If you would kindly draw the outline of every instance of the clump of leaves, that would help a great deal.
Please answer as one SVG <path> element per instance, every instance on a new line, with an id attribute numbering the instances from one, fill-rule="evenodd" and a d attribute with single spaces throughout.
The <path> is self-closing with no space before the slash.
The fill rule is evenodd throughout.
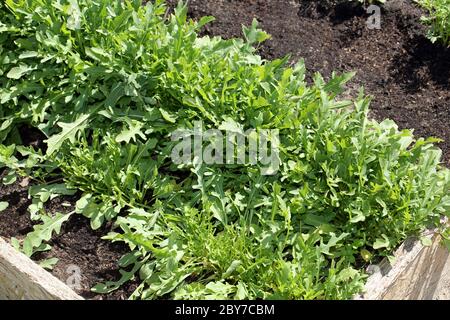
<path id="1" fill-rule="evenodd" d="M 255 54 L 255 47 L 269 37 L 256 23 L 243 28 L 244 39 L 225 39 L 198 36 L 199 29 L 213 18 L 206 17 L 198 21 L 187 20 L 187 6 L 181 3 L 172 15 L 167 15 L 163 0 L 143 5 L 141 1 L 73 0 L 8 0 L 0 5 L 0 119 L 0 166 L 11 169 L 11 176 L 28 175 L 41 184 L 29 190 L 33 201 L 30 213 L 41 222 L 22 244 L 30 253 L 42 246 L 68 216 L 46 214 L 42 203 L 58 194 L 82 193 L 74 212 L 89 217 L 93 230 L 110 221 L 114 226 L 104 239 L 126 243 L 131 250 L 118 262 L 122 278 L 94 286 L 94 292 L 107 293 L 115 290 L 131 279 L 138 278 L 141 283 L 131 297 L 135 299 L 171 298 L 266 299 L 347 299 L 364 288 L 364 265 L 390 255 L 406 237 L 420 234 L 427 226 L 437 225 L 450 208 L 450 171 L 440 166 L 441 151 L 432 145 L 437 139 L 416 139 L 410 130 L 400 130 L 390 119 L 380 123 L 368 118 L 369 99 L 362 93 L 352 101 L 343 101 L 338 98 L 352 74 L 334 75 L 327 81 L 317 74 L 312 85 L 306 83 L 304 62 L 288 67 L 286 58 L 268 61 Z M 200 119 L 206 129 L 229 128 L 279 129 L 281 168 L 272 176 L 262 175 L 259 165 L 210 165 L 203 163 L 176 165 L 170 160 L 174 143 L 169 137 L 178 128 L 192 128 Z M 36 128 L 47 137 L 45 150 L 20 147 L 18 128 L 24 124 Z M 48 183 L 62 178 L 64 183 Z"/>
<path id="2" fill-rule="evenodd" d="M 429 15 L 422 17 L 422 21 L 426 24 L 431 26 L 431 27 L 428 33 L 428 37 L 433 43 L 438 41 L 446 45 L 450 45 L 450 0 L 415 0 L 418 4 L 428 11 Z"/>

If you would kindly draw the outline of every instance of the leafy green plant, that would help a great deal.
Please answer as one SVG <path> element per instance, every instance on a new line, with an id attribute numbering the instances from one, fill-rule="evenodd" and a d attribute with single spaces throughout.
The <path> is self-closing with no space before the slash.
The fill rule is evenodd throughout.
<path id="1" fill-rule="evenodd" d="M 12 245 L 27 256 L 32 257 L 35 253 L 48 251 L 52 247 L 47 243 L 55 234 L 59 234 L 61 231 L 62 224 L 68 220 L 73 213 L 74 212 L 66 214 L 56 213 L 52 216 L 46 215 L 41 216 L 42 223 L 34 226 L 32 232 L 28 233 L 26 237 L 22 242 L 13 237 L 11 240 Z M 39 262 L 42 267 L 48 269 L 52 269 L 54 265 L 58 262 L 58 258 L 48 258 L 50 259 L 45 259 Z"/>
<path id="2" fill-rule="evenodd" d="M 42 219 L 43 223 L 38 225 L 34 225 L 34 231 L 28 234 L 26 238 L 23 243 L 22 251 L 28 256 L 32 256 L 35 252 L 40 251 L 47 250 L 49 246 L 43 245 L 45 241 L 49 241 L 52 237 L 53 233 L 60 233 L 61 227 L 63 223 L 69 219 L 71 214 L 66 214 L 56 213 L 53 217 L 47 216 L 43 216 Z"/>
<path id="3" fill-rule="evenodd" d="M 225 39 L 198 36 L 199 29 L 213 19 L 188 20 L 186 6 L 181 2 L 172 15 L 167 15 L 163 0 L 143 5 L 142 1 L 72 0 L 8 0 L 0 5 L 0 95 L 0 165 L 10 171 L 9 184 L 18 175 L 31 177 L 32 216 L 42 223 L 21 243 L 15 239 L 16 246 L 26 248 L 28 254 L 49 247 L 45 244 L 71 214 L 81 214 L 90 219 L 92 229 L 98 229 L 108 221 L 113 223 L 113 229 L 103 238 L 115 242 L 124 242 L 131 250 L 118 261 L 121 278 L 94 286 L 94 292 L 109 293 L 134 278 L 140 282 L 131 299 L 175 298 L 222 299 L 347 299 L 364 288 L 364 266 L 387 256 L 408 236 L 417 235 L 430 225 L 437 225 L 450 208 L 450 171 L 440 165 L 441 151 L 432 145 L 437 139 L 416 139 L 410 130 L 400 130 L 392 120 L 380 122 L 368 118 L 369 99 L 362 93 L 350 102 L 338 98 L 353 74 L 333 75 L 327 81 L 317 74 L 309 86 L 305 80 L 305 67 L 302 61 L 289 68 L 288 58 L 266 61 L 255 53 L 255 47 L 269 37 L 255 22 L 243 29 L 243 39 Z M 169 136 L 179 128 L 192 129 L 196 121 L 202 121 L 205 129 L 230 128 L 279 129 L 281 168 L 273 176 L 262 175 L 259 165 L 209 164 L 176 165 L 170 157 L 175 143 Z M 73 213 L 49 215 L 42 204 L 54 196 L 71 194 L 75 191 L 82 193 Z M 23 147 L 18 132 L 22 125 L 34 127 L 46 136 L 46 150 Z"/>
<path id="4" fill-rule="evenodd" d="M 0 212 L 1 212 L 5 210 L 9 207 L 9 203 L 4 201 L 1 201 L 0 204 Z"/>
<path id="5" fill-rule="evenodd" d="M 428 11 L 429 15 L 422 17 L 422 21 L 426 24 L 431 26 L 428 35 L 429 38 L 433 43 L 439 41 L 446 45 L 450 45 L 450 0 L 415 0 L 418 4 Z"/>

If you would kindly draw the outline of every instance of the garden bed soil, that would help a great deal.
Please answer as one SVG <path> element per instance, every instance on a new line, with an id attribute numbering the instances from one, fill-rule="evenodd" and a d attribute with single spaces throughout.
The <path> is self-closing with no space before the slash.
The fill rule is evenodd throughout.
<path id="1" fill-rule="evenodd" d="M 127 253 L 127 247 L 120 243 L 114 243 L 100 238 L 108 233 L 111 226 L 107 225 L 96 231 L 91 230 L 89 219 L 79 215 L 72 215 L 70 219 L 64 223 L 60 235 L 54 237 L 49 243 L 53 249 L 47 252 L 34 254 L 33 259 L 40 261 L 44 259 L 55 257 L 59 259 L 51 273 L 65 283 L 69 285 L 79 285 L 73 289 L 83 297 L 89 299 L 127 299 L 138 285 L 133 282 L 108 295 L 98 295 L 89 290 L 100 282 L 117 280 L 120 276 L 118 269 L 117 262 L 123 254 Z M 9 207 L 0 214 L 0 236 L 7 240 L 13 237 L 20 239 L 24 238 L 26 234 L 33 230 L 33 223 L 30 219 L 27 209 L 31 202 L 28 198 L 28 188 L 26 179 L 19 179 L 15 184 L 7 186 L 2 186 L 0 190 L 0 201 L 9 201 Z M 49 201 L 45 208 L 47 212 L 59 212 L 63 213 L 73 211 L 77 196 L 71 197 L 60 197 Z M 1 181 L 5 173 L 0 176 Z"/>
<path id="2" fill-rule="evenodd" d="M 216 16 L 216 21 L 205 27 L 203 33 L 228 38 L 241 36 L 241 25 L 249 25 L 254 17 L 260 22 L 263 29 L 272 35 L 272 39 L 261 45 L 259 51 L 264 58 L 273 59 L 290 54 L 291 63 L 304 57 L 308 72 L 308 81 L 316 71 L 328 78 L 332 72 L 356 71 L 357 75 L 350 84 L 350 93 L 354 93 L 363 85 L 367 94 L 373 96 L 372 116 L 379 120 L 386 118 L 394 119 L 401 128 L 412 128 L 417 136 L 434 136 L 446 140 L 439 145 L 443 151 L 445 164 L 450 166 L 450 49 L 432 44 L 425 38 L 426 29 L 418 21 L 423 12 L 409 1 L 390 0 L 383 10 L 380 30 L 369 30 L 366 26 L 367 14 L 360 5 L 346 3 L 335 5 L 330 1 L 246 0 L 191 0 L 189 6 L 189 16 L 195 19 L 205 15 Z M 108 295 L 95 295 L 88 290 L 97 283 L 109 280 L 117 280 L 119 276 L 117 261 L 127 250 L 125 246 L 100 239 L 111 229 L 108 225 L 97 231 L 91 230 L 88 219 L 75 214 L 64 226 L 61 234 L 51 241 L 52 251 L 36 255 L 36 259 L 55 257 L 59 258 L 59 262 L 51 272 L 65 283 L 70 276 L 69 268 L 74 265 L 81 269 L 81 288 L 75 291 L 86 298 L 101 299 L 126 299 L 137 286 L 133 282 Z M 31 202 L 28 198 L 26 181 L 19 179 L 14 185 L 0 187 L 0 201 L 9 201 L 10 207 L 0 214 L 0 236 L 8 239 L 12 237 L 22 238 L 33 229 L 27 209 Z M 47 207 L 48 212 L 65 212 L 72 210 L 77 197 L 55 198 Z M 41 136 L 23 127 L 22 136 L 24 143 L 43 147 Z M 168 0 L 172 9 L 178 0 Z"/>

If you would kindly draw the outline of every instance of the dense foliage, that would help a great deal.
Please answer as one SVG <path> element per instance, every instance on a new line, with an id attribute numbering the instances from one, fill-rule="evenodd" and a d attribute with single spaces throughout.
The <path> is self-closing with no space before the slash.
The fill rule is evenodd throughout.
<path id="1" fill-rule="evenodd" d="M 422 19 L 426 24 L 431 26 L 428 36 L 432 42 L 439 41 L 446 45 L 450 45 L 450 0 L 416 0 L 416 2 L 426 9 L 429 13 L 428 15 L 422 18 Z"/>
<path id="2" fill-rule="evenodd" d="M 34 182 L 29 192 L 33 202 L 29 209 L 32 219 L 40 222 L 24 241 L 12 240 L 15 246 L 30 256 L 49 247 L 46 243 L 72 214 L 82 214 L 91 219 L 91 228 L 98 229 L 107 221 L 114 222 L 114 228 L 104 239 L 128 243 L 130 252 L 119 261 L 122 279 L 98 285 L 92 290 L 102 293 L 112 292 L 130 279 L 138 278 L 141 283 L 131 298 L 225 298 L 346 299 L 362 290 L 365 277 L 363 266 L 387 256 L 408 236 L 418 234 L 428 226 L 440 224 L 440 220 L 450 207 L 450 171 L 440 166 L 441 151 L 432 144 L 436 139 L 414 139 L 411 130 L 399 130 L 393 121 L 376 122 L 367 117 L 370 99 L 361 94 L 352 101 L 342 101 L 339 97 L 352 74 L 335 75 L 327 82 L 317 73 L 312 84 L 306 84 L 303 61 L 290 68 L 286 59 L 266 61 L 255 53 L 255 46 L 269 37 L 255 23 L 244 29 L 244 39 L 226 39 L 197 36 L 198 30 L 212 19 L 207 17 L 197 22 L 187 20 L 187 8 L 180 3 L 174 14 L 168 16 L 162 0 L 142 6 L 142 1 L 74 0 L 7 0 L 0 8 L 0 163 L 7 171 L 2 183 L 14 183 L 18 176 L 30 176 Z M 279 130 L 281 167 L 274 175 L 263 175 L 256 165 L 209 165 L 194 162 L 190 165 L 175 165 L 170 157 L 174 144 L 169 135 L 178 128 L 191 128 L 198 119 L 208 128 L 226 128 L 237 130 L 252 128 Z M 46 213 L 44 202 L 58 196 L 73 195 L 78 191 L 82 193 L 72 213 Z M 25 126 L 36 128 L 47 137 L 44 147 L 25 146 L 18 131 Z M 48 268 L 56 260 L 43 262 Z"/>

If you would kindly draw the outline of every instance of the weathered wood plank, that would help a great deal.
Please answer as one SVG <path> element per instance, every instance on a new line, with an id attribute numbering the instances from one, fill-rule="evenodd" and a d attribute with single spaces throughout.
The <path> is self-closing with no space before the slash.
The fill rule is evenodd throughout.
<path id="1" fill-rule="evenodd" d="M 405 242 L 396 252 L 396 260 L 392 266 L 386 260 L 378 266 L 377 271 L 368 280 L 366 286 L 366 291 L 356 299 L 381 300 L 417 300 L 450 299 L 450 255 L 448 249 L 441 245 L 441 237 L 436 233 L 431 233 L 427 236 L 432 240 L 432 245 L 428 247 L 424 247 L 419 240 L 415 240 L 411 239 Z"/>
<path id="2" fill-rule="evenodd" d="M 81 300 L 82 298 L 62 282 L 43 269 L 26 256 L 18 252 L 2 239 L 0 237 L 0 299 L 17 300 L 17 299 L 30 300 Z"/>

